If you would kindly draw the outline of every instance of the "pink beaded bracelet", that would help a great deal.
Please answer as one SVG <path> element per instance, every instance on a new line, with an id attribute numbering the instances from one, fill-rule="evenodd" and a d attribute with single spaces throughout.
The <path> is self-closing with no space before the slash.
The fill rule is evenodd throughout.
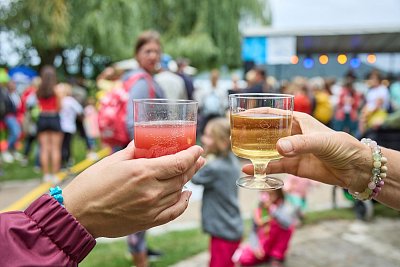
<path id="1" fill-rule="evenodd" d="M 383 179 L 386 178 L 387 168 L 388 167 L 384 165 L 387 163 L 387 158 L 382 155 L 381 148 L 377 145 L 376 141 L 374 141 L 368 138 L 363 138 L 360 142 L 370 147 L 372 153 L 373 161 L 372 175 L 368 184 L 368 187 L 362 192 L 355 192 L 351 195 L 356 199 L 364 201 L 364 200 L 368 200 L 374 198 L 379 194 L 383 187 L 384 183 Z"/>

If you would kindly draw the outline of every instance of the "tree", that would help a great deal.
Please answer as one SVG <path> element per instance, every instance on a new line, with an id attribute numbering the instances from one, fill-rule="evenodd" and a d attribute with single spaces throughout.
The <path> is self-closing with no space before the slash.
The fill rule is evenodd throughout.
<path id="1" fill-rule="evenodd" d="M 62 52 L 63 48 L 67 46 L 67 39 L 69 31 L 70 16 L 68 11 L 69 9 L 67 1 L 57 0 L 52 1 L 40 0 L 33 1 L 13 1 L 9 3 L 9 6 L 3 6 L 0 12 L 0 21 L 2 21 L 8 30 L 11 30 L 18 35 L 24 36 L 27 35 L 30 37 L 30 45 L 36 49 L 43 63 L 46 64 L 53 63 L 56 55 Z"/>
<path id="2" fill-rule="evenodd" d="M 78 71 L 82 73 L 84 61 L 90 60 L 94 64 L 100 57 L 104 61 L 115 61 L 133 56 L 133 41 L 142 30 L 151 28 L 157 30 L 162 34 L 165 51 L 176 57 L 181 56 L 188 57 L 195 66 L 202 68 L 223 64 L 233 67 L 240 65 L 240 35 L 238 27 L 241 17 L 250 14 L 257 18 L 263 19 L 263 9 L 266 0 L 195 0 L 191 1 L 183 0 L 148 0 L 144 1 L 136 0 L 87 0 L 83 1 L 73 0 L 54 0 L 50 1 L 42 0 L 11 0 L 8 4 L 2 5 L 0 11 L 0 23 L 5 25 L 6 30 L 11 31 L 20 36 L 29 36 L 26 49 L 36 49 L 41 59 L 41 64 L 52 64 L 57 57 L 62 58 L 62 63 L 68 73 L 68 55 L 77 54 L 74 64 L 78 65 Z"/>
<path id="3" fill-rule="evenodd" d="M 190 58 L 193 65 L 202 68 L 210 67 L 212 65 L 216 66 L 224 64 L 230 67 L 236 67 L 240 65 L 240 44 L 241 38 L 239 30 L 239 22 L 242 17 L 249 14 L 267 23 L 268 11 L 266 17 L 264 14 L 264 8 L 268 8 L 268 1 L 262 0 L 195 0 L 191 1 L 181 0 L 147 0 L 146 5 L 145 14 L 151 14 L 148 19 L 146 26 L 154 26 L 164 35 L 164 41 L 165 51 L 175 57 L 184 56 Z"/>

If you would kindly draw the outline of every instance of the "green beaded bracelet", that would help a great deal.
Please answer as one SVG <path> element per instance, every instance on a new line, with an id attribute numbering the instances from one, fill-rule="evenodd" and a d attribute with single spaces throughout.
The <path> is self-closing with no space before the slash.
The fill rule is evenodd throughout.
<path id="1" fill-rule="evenodd" d="M 351 193 L 354 198 L 362 201 L 369 200 L 376 197 L 381 191 L 384 184 L 383 178 L 386 178 L 387 168 L 388 167 L 384 165 L 387 163 L 387 158 L 382 155 L 381 149 L 376 142 L 368 138 L 363 138 L 360 142 L 366 145 L 371 149 L 373 161 L 372 176 L 368 185 L 366 189 L 362 192 L 357 192 Z"/>

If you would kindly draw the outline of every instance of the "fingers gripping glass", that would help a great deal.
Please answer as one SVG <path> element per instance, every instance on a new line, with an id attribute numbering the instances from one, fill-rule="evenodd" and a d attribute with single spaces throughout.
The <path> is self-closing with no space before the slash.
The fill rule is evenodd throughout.
<path id="1" fill-rule="evenodd" d="M 266 169 L 269 161 L 281 158 L 280 154 L 276 151 L 276 143 L 281 138 L 290 135 L 291 131 L 293 108 L 293 96 L 281 94 L 234 94 L 229 96 L 231 132 L 231 140 L 232 150 L 237 156 L 251 160 L 254 166 L 254 176 L 243 177 L 237 180 L 237 185 L 249 189 L 266 191 L 278 189 L 283 186 L 283 181 L 277 178 L 266 176 Z"/>

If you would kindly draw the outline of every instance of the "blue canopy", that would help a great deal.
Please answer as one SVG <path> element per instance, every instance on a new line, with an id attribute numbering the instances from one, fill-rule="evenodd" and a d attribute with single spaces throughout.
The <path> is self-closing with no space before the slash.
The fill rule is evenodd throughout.
<path id="1" fill-rule="evenodd" d="M 13 80 L 16 82 L 27 82 L 31 81 L 34 77 L 38 76 L 37 72 L 31 68 L 26 66 L 19 66 L 17 67 L 11 68 L 8 73 L 12 80 Z"/>

